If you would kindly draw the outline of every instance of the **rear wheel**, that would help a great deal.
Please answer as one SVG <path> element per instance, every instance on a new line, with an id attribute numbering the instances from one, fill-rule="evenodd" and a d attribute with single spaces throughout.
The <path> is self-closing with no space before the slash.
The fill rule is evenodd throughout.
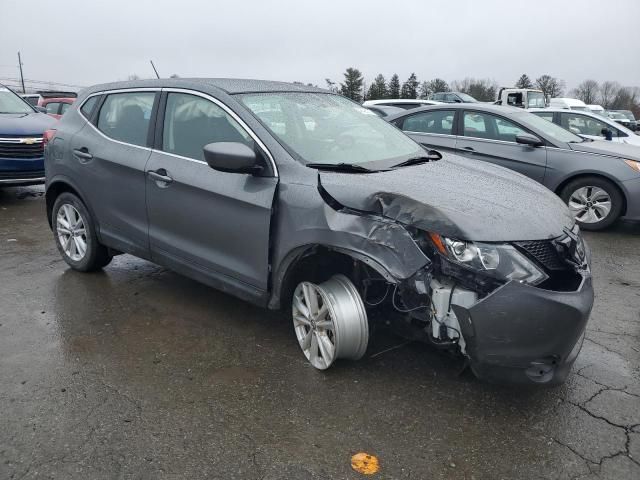
<path id="1" fill-rule="evenodd" d="M 327 281 L 319 284 L 303 281 L 294 290 L 292 302 L 292 312 L 294 329 L 301 348 L 306 357 L 315 368 L 322 370 L 329 368 L 337 358 L 359 360 L 366 351 L 369 336 L 367 315 L 364 304 L 356 288 L 345 275 L 336 275 Z"/>
<path id="2" fill-rule="evenodd" d="M 77 196 L 69 192 L 65 192 L 58 196 L 54 204 L 52 214 L 52 224 L 56 244 L 61 255 L 68 265 L 76 270 L 85 272 L 97 270 L 105 266 L 111 261 L 112 257 L 109 253 L 108 249 L 99 243 L 96 234 L 95 225 L 86 207 Z"/>
<path id="3" fill-rule="evenodd" d="M 587 230 L 601 230 L 611 225 L 620 216 L 623 205 L 623 197 L 618 188 L 610 181 L 601 177 L 592 176 L 579 178 L 570 182 L 562 191 L 561 197 L 567 204 L 572 214 L 582 229 Z"/>

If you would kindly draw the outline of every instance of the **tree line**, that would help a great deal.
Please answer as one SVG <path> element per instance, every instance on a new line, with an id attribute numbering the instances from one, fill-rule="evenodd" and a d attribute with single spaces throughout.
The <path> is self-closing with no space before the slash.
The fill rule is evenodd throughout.
<path id="1" fill-rule="evenodd" d="M 414 72 L 402 83 L 395 73 L 387 80 L 383 74 L 378 74 L 368 86 L 361 71 L 351 66 L 343 73 L 344 81 L 337 83 L 328 78 L 324 80 L 328 89 L 341 94 L 358 102 L 385 98 L 426 99 L 438 92 L 456 91 L 468 94 L 480 101 L 487 102 L 496 100 L 500 85 L 494 79 L 481 79 L 469 77 L 447 83 L 444 79 L 436 78 L 420 82 Z M 586 80 L 568 92 L 569 96 L 580 99 L 587 104 L 600 104 L 606 109 L 614 110 L 618 109 L 633 110 L 636 115 L 640 115 L 640 87 L 626 87 L 614 81 L 607 81 L 600 84 L 594 80 Z M 541 90 L 547 98 L 561 97 L 565 94 L 566 86 L 564 80 L 545 74 L 533 80 L 526 74 L 522 74 L 513 85 L 518 88 L 535 88 Z"/>

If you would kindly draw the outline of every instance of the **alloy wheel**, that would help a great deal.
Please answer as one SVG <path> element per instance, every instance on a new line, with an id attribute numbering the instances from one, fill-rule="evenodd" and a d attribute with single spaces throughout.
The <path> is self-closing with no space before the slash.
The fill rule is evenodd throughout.
<path id="1" fill-rule="evenodd" d="M 597 223 L 604 220 L 610 214 L 612 207 L 612 202 L 609 193 L 600 187 L 594 186 L 585 186 L 574 191 L 569 198 L 568 205 L 571 212 L 577 221 L 587 224 Z"/>
<path id="2" fill-rule="evenodd" d="M 368 324 L 365 307 L 357 290 L 351 281 L 343 275 L 336 275 L 326 282 L 318 285 L 310 282 L 301 282 L 294 290 L 292 310 L 295 333 L 301 348 L 306 357 L 315 368 L 322 370 L 329 368 L 337 358 L 350 359 L 359 359 L 364 355 L 368 341 Z"/>
<path id="3" fill-rule="evenodd" d="M 63 251 L 70 259 L 77 262 L 82 260 L 85 256 L 87 251 L 87 236 L 85 223 L 79 212 L 73 205 L 64 203 L 58 210 L 56 218 L 56 229 L 58 240 Z"/>

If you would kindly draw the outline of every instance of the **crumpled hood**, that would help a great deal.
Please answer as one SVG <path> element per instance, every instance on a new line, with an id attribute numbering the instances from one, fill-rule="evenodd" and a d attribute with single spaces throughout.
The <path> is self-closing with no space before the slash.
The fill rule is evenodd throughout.
<path id="1" fill-rule="evenodd" d="M 339 173 L 323 171 L 319 172 L 321 187 L 340 204 L 353 209 L 381 215 L 396 220 L 402 224 L 460 239 L 480 241 L 509 241 L 549 239 L 563 235 L 563 228 L 572 228 L 574 221 L 568 209 L 557 196 L 540 184 L 524 176 L 504 168 L 483 162 L 466 159 L 453 155 L 445 155 L 442 160 L 385 172 L 366 174 Z"/>
<path id="2" fill-rule="evenodd" d="M 569 144 L 572 150 L 576 151 L 613 156 L 640 161 L 640 148 L 636 145 L 635 145 L 603 140 L 596 140 L 592 142 L 574 143 Z"/>
<path id="3" fill-rule="evenodd" d="M 47 114 L 34 112 L 27 114 L 0 114 L 0 136 L 23 136 L 27 135 L 42 136 L 45 130 L 52 128 L 58 121 Z"/>

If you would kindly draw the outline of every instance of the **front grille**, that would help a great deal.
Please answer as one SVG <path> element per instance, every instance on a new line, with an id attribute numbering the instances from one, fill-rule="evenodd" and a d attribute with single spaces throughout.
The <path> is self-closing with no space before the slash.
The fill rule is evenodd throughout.
<path id="1" fill-rule="evenodd" d="M 44 152 L 42 138 L 28 137 L 19 137 L 17 138 L 0 138 L 0 158 L 23 159 L 33 159 L 43 157 Z"/>
<path id="2" fill-rule="evenodd" d="M 568 265 L 564 260 L 559 252 L 551 241 L 545 240 L 538 241 L 517 242 L 516 245 L 526 252 L 530 256 L 539 262 L 544 267 L 549 270 L 562 270 L 567 269 Z"/>

